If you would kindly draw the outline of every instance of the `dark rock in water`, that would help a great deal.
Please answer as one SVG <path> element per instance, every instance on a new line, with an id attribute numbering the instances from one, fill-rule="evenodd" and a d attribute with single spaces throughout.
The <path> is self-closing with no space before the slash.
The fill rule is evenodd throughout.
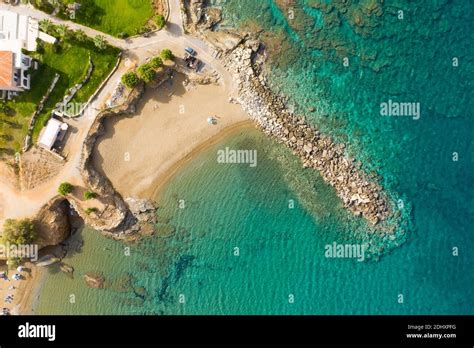
<path id="1" fill-rule="evenodd" d="M 130 273 L 126 273 L 115 281 L 113 285 L 113 290 L 120 292 L 128 292 L 133 291 L 133 277 Z"/>
<path id="2" fill-rule="evenodd" d="M 148 294 L 147 290 L 143 287 L 138 287 L 134 289 L 134 294 L 139 298 L 143 300 L 147 300 L 146 299 L 148 295 Z"/>
<path id="3" fill-rule="evenodd" d="M 89 287 L 99 289 L 103 289 L 104 287 L 105 279 L 103 275 L 91 272 L 89 272 L 84 275 L 84 279 L 86 283 Z"/>
<path id="4" fill-rule="evenodd" d="M 170 225 L 159 225 L 157 228 L 157 230 L 158 234 L 162 237 L 166 237 L 174 235 L 176 231 L 176 229 L 174 226 Z"/>

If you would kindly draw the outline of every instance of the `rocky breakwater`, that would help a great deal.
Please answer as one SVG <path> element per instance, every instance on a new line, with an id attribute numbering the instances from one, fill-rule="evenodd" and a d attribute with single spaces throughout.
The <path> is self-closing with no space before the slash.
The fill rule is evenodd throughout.
<path id="1" fill-rule="evenodd" d="M 284 100 L 272 92 L 263 73 L 264 57 L 261 43 L 257 38 L 258 33 L 249 33 L 245 34 L 227 30 L 214 31 L 215 24 L 221 20 L 221 13 L 208 6 L 206 0 L 183 0 L 182 13 L 186 30 L 200 37 L 213 47 L 227 71 L 231 73 L 237 86 L 237 97 L 230 99 L 239 103 L 263 132 L 289 147 L 302 161 L 304 167 L 308 167 L 318 170 L 325 181 L 334 187 L 344 206 L 358 216 L 362 216 L 382 234 L 395 231 L 398 222 L 394 218 L 394 205 L 376 180 L 363 171 L 357 163 L 345 153 L 345 145 L 334 141 L 329 136 L 321 134 L 318 130 L 306 122 L 304 118 L 294 114 L 287 108 Z"/>
<path id="2" fill-rule="evenodd" d="M 258 72 L 262 70 L 258 63 L 258 53 L 259 45 L 257 41 L 251 39 L 244 41 L 232 50 L 222 56 L 223 63 L 234 76 L 238 84 L 238 95 L 236 99 L 264 132 L 290 148 L 302 161 L 304 166 L 316 169 L 320 172 L 325 181 L 334 187 L 343 204 L 357 216 L 362 216 L 375 225 L 391 216 L 393 206 L 381 186 L 367 175 L 354 160 L 346 155 L 344 144 L 334 142 L 330 137 L 322 134 L 316 129 L 307 123 L 303 117 L 299 117 L 290 112 L 281 98 L 272 93 L 267 84 L 265 76 Z"/>

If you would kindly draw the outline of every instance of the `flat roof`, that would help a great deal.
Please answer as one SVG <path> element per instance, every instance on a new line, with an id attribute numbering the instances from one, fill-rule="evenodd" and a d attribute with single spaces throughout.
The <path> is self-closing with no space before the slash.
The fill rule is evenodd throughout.
<path id="1" fill-rule="evenodd" d="M 0 51 L 0 88 L 8 87 L 12 87 L 13 85 L 13 52 L 9 51 Z"/>
<path id="2" fill-rule="evenodd" d="M 55 118 L 51 118 L 48 122 L 39 138 L 39 144 L 48 149 L 50 151 L 54 144 L 57 139 L 63 123 Z"/>

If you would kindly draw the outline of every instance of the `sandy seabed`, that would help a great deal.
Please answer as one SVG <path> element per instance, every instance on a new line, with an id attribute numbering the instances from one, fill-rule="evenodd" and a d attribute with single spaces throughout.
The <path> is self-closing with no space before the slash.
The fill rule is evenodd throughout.
<path id="1" fill-rule="evenodd" d="M 110 118 L 105 120 L 105 134 L 98 140 L 93 157 L 95 168 L 109 178 L 117 191 L 125 197 L 154 198 L 157 191 L 176 171 L 180 166 L 199 152 L 244 127 L 249 127 L 253 124 L 240 105 L 229 102 L 229 96 L 223 86 L 211 85 L 198 85 L 186 90 L 183 84 L 185 77 L 181 74 L 175 74 L 173 79 L 158 88 L 147 90 L 137 110 L 137 114 L 125 117 Z M 207 122 L 208 117 L 214 117 L 218 120 L 214 126 Z"/>

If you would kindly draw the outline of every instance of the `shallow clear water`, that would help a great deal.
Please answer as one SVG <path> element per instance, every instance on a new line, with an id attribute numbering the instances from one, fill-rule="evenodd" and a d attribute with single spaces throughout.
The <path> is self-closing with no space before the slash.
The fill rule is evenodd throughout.
<path id="1" fill-rule="evenodd" d="M 86 229 L 80 234 L 84 240 L 82 251 L 65 260 L 76 268 L 74 281 L 59 273 L 49 276 L 41 294 L 37 313 L 104 314 L 142 313 L 147 314 L 315 314 L 472 313 L 471 271 L 469 253 L 461 252 L 459 257 L 453 257 L 449 247 L 453 236 L 437 233 L 417 234 L 407 243 L 376 261 L 360 262 L 354 259 L 325 258 L 326 244 L 354 242 L 349 236 L 350 229 L 363 223 L 347 214 L 332 190 L 312 171 L 301 171 L 298 161 L 284 149 L 257 132 L 247 130 L 197 156 L 165 188 L 158 199 L 162 207 L 159 211 L 158 234 L 131 246 L 131 256 L 124 256 L 124 244 L 106 239 L 94 230 Z M 242 164 L 217 164 L 216 151 L 225 147 L 258 150 L 258 164 L 255 168 Z M 106 279 L 106 290 L 88 289 L 80 275 L 90 271 L 103 273 Z M 69 294 L 75 294 L 76 304 L 69 303 Z M 397 303 L 399 294 L 404 295 L 404 304 Z M 296 181 L 291 172 L 301 172 Z M 294 208 L 289 209 L 290 199 L 295 201 Z M 235 247 L 239 247 L 239 256 L 235 255 Z M 179 303 L 182 295 L 185 303 Z M 289 302 L 291 294 L 295 302 Z"/>
<path id="2" fill-rule="evenodd" d="M 78 275 L 74 281 L 59 273 L 48 277 L 38 308 L 39 313 L 251 314 L 474 314 L 474 306 L 473 209 L 473 82 L 474 62 L 472 46 L 474 32 L 472 8 L 462 1 L 434 1 L 419 3 L 386 0 L 380 8 L 371 6 L 372 1 L 353 1 L 349 8 L 320 6 L 321 1 L 299 1 L 293 9 L 294 19 L 289 19 L 289 10 L 271 1 L 227 0 L 224 7 L 227 26 L 263 27 L 271 58 L 269 73 L 275 90 L 287 95 L 298 112 L 305 114 L 311 123 L 349 145 L 350 154 L 360 160 L 367 171 L 376 171 L 394 199 L 403 201 L 402 214 L 407 215 L 406 242 L 375 261 L 359 262 L 353 259 L 326 258 L 324 252 L 325 244 L 358 242 L 368 229 L 364 222 L 349 215 L 331 189 L 312 171 L 301 169 L 300 163 L 282 147 L 255 131 L 245 131 L 204 152 L 179 172 L 160 194 L 159 234 L 131 247 L 131 256 L 123 256 L 123 244 L 104 239 L 91 230 L 83 230 L 84 250 L 67 261 L 76 267 Z M 257 149 L 258 165 L 254 168 L 241 164 L 217 164 L 216 151 L 225 147 Z M 390 100 L 401 102 L 420 102 L 421 118 L 380 116 L 380 103 Z M 79 274 L 95 269 L 102 270 L 108 281 L 106 290 L 88 290 Z M 67 302 L 70 293 L 78 293 L 75 306 Z M 452 67 L 452 57 L 459 57 L 459 67 Z M 404 12 L 404 20 L 396 18 L 400 9 Z M 459 161 L 453 161 L 453 152 L 459 153 Z M 459 256 L 453 256 L 453 247 L 459 248 Z M 350 60 L 347 68 L 342 63 L 346 56 Z M 289 210 L 289 200 L 295 200 L 294 208 Z M 179 208 L 179 200 L 184 200 L 185 208 Z M 239 248 L 239 256 L 234 255 L 235 247 Z"/>

